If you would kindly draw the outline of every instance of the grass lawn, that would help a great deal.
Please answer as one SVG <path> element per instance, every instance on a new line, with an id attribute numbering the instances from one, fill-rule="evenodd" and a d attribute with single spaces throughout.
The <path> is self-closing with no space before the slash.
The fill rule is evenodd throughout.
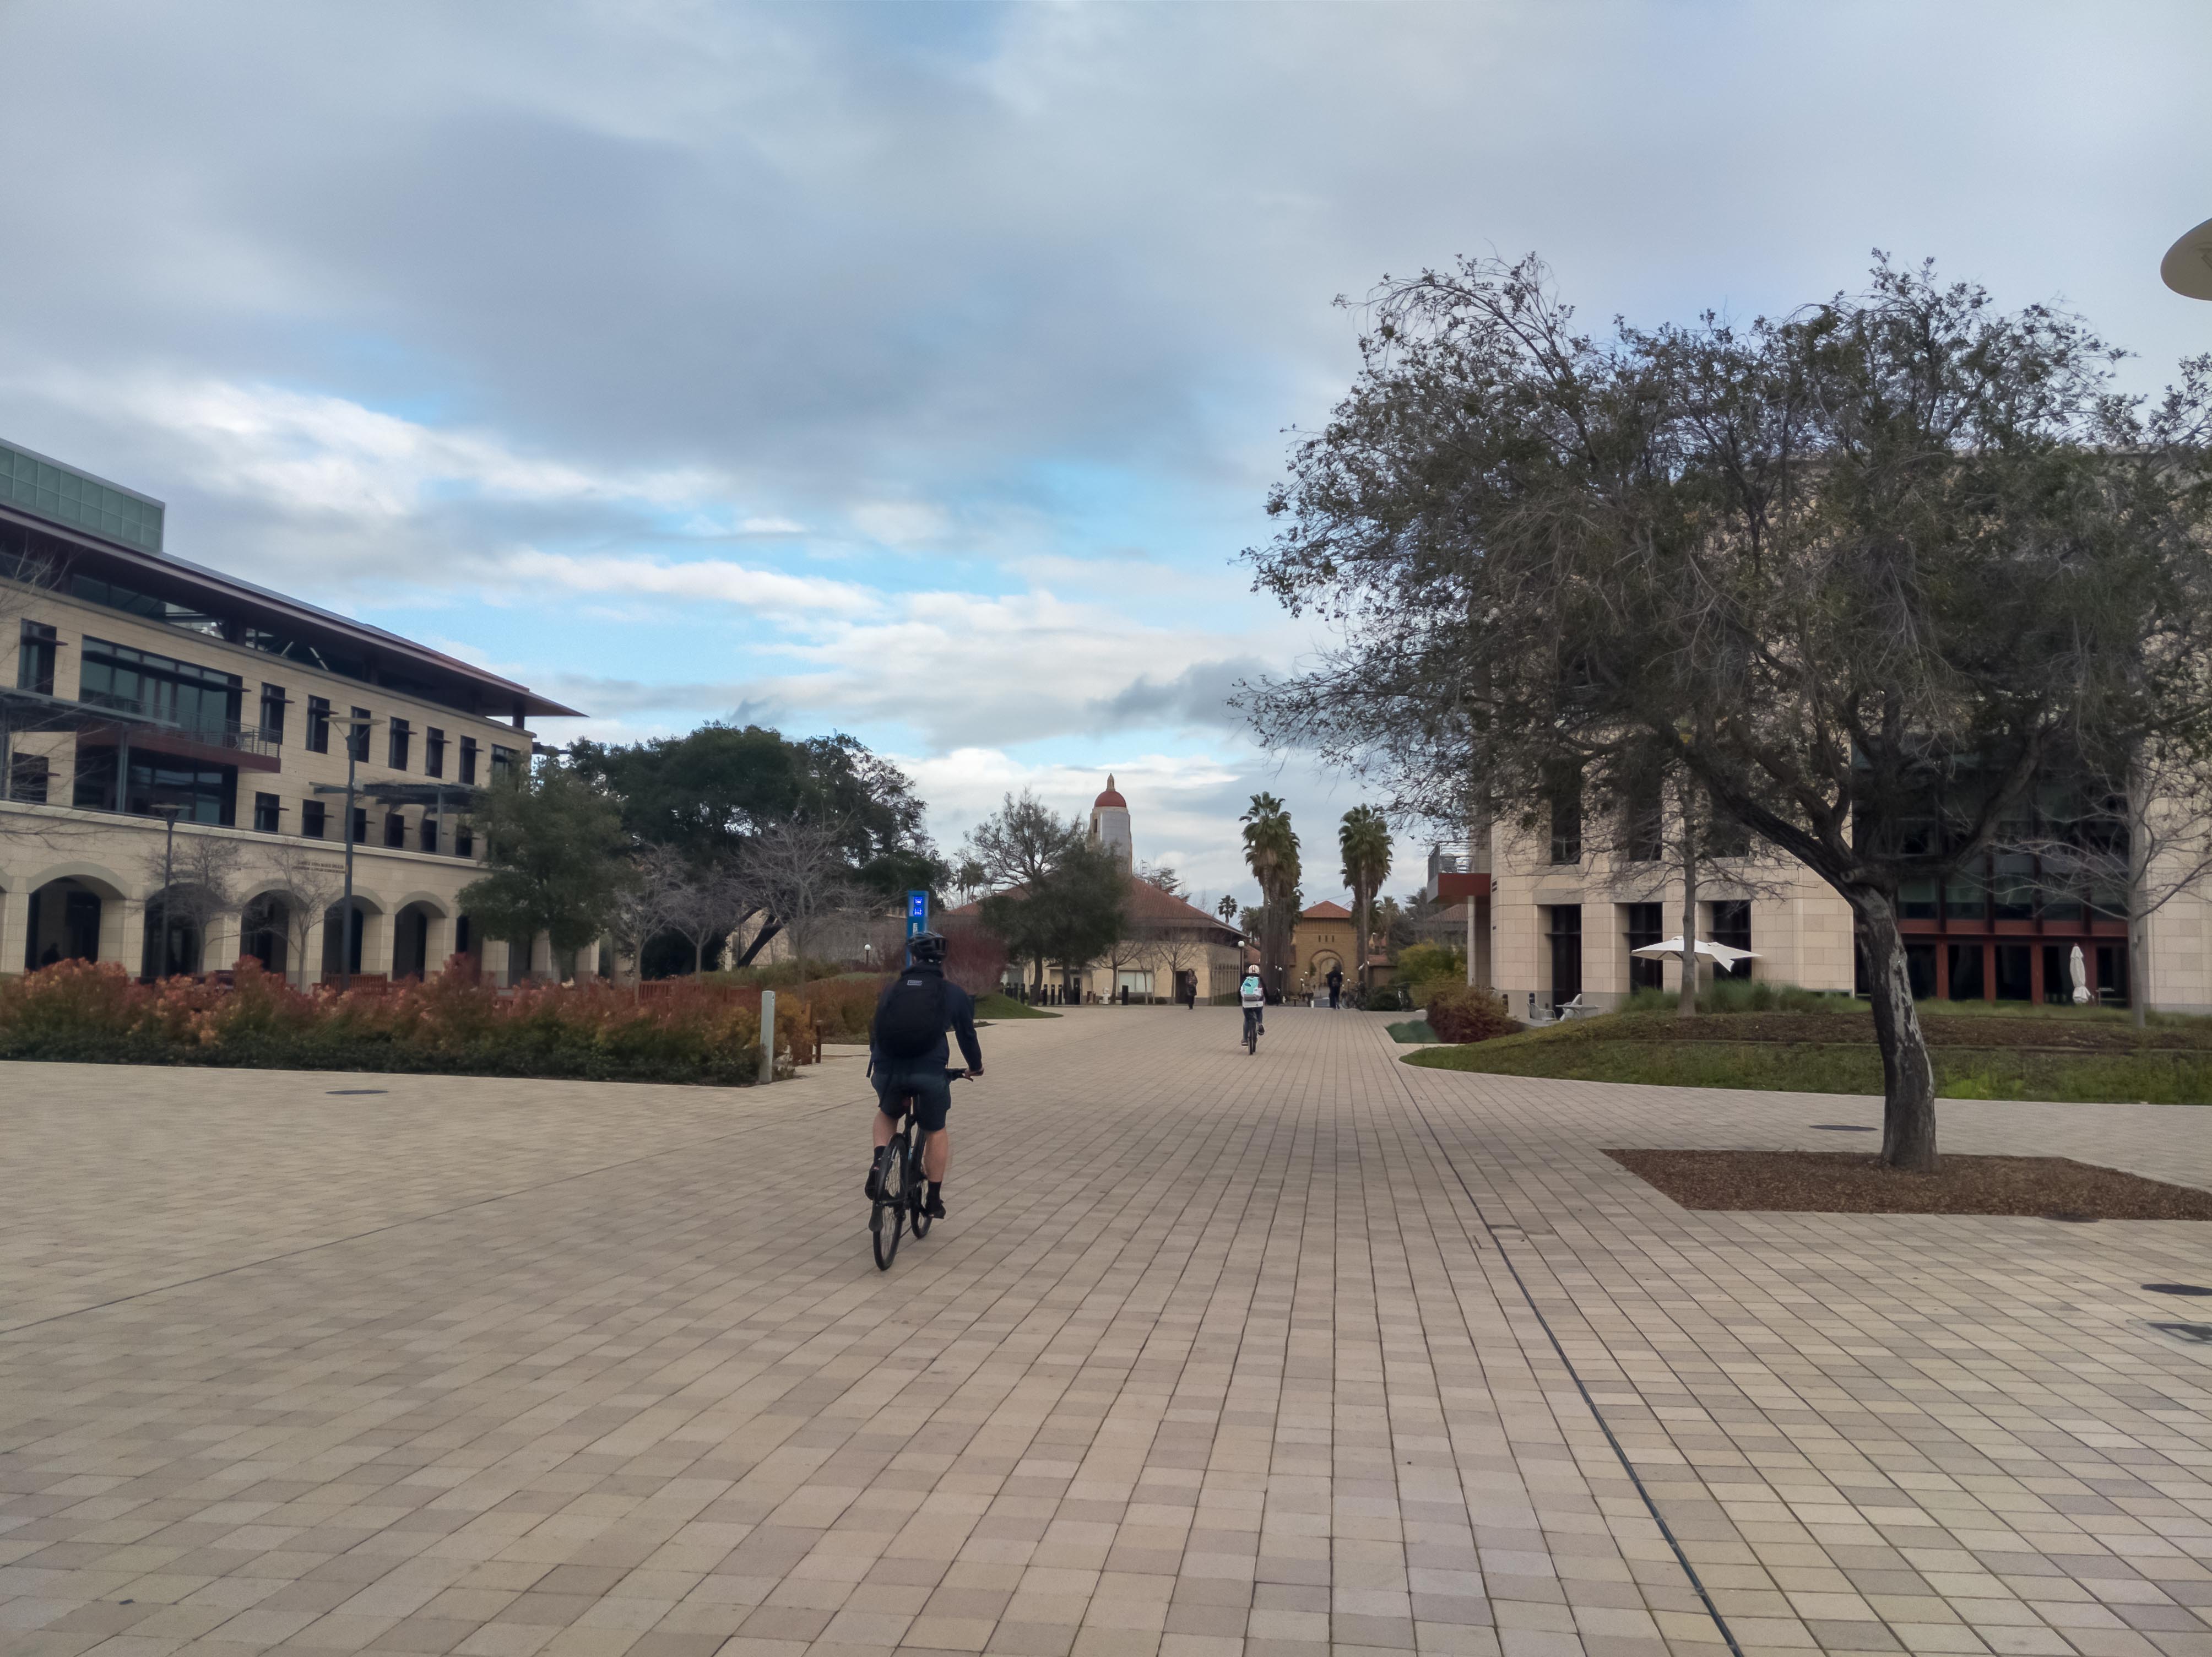
<path id="1" fill-rule="evenodd" d="M 1403 1044 L 1434 1044 L 1439 1039 L 1424 1017 L 1417 1017 L 1412 1020 L 1388 1024 L 1385 1030 L 1395 1041 Z"/>
<path id="2" fill-rule="evenodd" d="M 1043 1019 L 1061 1017 L 1059 1013 L 1030 1006 L 1000 992 L 989 992 L 975 998 L 975 1008 L 977 1017 L 992 1020 Z"/>
<path id="3" fill-rule="evenodd" d="M 1716 1013 L 1683 1022 L 1667 1014 L 1632 1011 L 1467 1045 L 1428 1048 L 1404 1057 L 1405 1063 L 1481 1073 L 1592 1081 L 1879 1095 L 1883 1081 L 1869 1014 L 1841 1010 L 1814 1013 Z M 1941 1097 L 2092 1102 L 2212 1103 L 2212 1020 L 2162 1019 L 2138 1032 L 2120 1014 L 2095 1010 L 2023 1009 L 2015 1014 L 1956 1011 L 1954 1004 L 1923 1008 Z"/>

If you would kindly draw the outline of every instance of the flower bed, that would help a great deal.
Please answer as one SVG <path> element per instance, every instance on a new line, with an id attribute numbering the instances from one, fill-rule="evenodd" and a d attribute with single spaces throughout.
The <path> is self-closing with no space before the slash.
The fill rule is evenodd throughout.
<path id="1" fill-rule="evenodd" d="M 761 1059 L 758 990 L 682 988 L 644 999 L 602 983 L 572 987 L 529 983 L 500 992 L 455 965 L 429 981 L 340 991 L 294 990 L 250 959 L 240 960 L 229 984 L 182 978 L 137 984 L 118 964 L 65 961 L 18 978 L 0 978 L 0 1059 L 200 1064 L 279 1069 L 337 1069 L 738 1085 L 756 1081 Z M 775 1040 L 780 1072 L 812 1056 L 814 1017 L 802 1003 L 779 999 Z"/>

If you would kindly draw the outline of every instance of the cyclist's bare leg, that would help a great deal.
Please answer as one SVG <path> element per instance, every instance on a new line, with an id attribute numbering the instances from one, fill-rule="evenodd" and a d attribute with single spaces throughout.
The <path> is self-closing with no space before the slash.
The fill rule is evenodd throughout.
<path id="1" fill-rule="evenodd" d="M 947 1178 L 950 1155 L 949 1128 L 926 1136 L 923 1149 L 923 1162 L 926 1178 L 931 1182 L 940 1184 Z"/>
<path id="2" fill-rule="evenodd" d="M 879 1109 L 874 1113 L 873 1135 L 873 1147 L 879 1150 L 890 1144 L 896 1124 L 893 1118 Z"/>

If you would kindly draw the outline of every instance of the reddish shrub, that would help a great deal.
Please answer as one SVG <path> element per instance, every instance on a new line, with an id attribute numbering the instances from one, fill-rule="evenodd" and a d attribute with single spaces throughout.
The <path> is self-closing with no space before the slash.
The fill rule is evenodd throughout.
<path id="1" fill-rule="evenodd" d="M 1437 989 L 1427 1002 L 1425 1019 L 1441 1041 L 1455 1044 L 1474 1043 L 1515 1033 L 1522 1027 L 1509 1015 L 1503 996 L 1481 986 L 1461 984 Z"/>

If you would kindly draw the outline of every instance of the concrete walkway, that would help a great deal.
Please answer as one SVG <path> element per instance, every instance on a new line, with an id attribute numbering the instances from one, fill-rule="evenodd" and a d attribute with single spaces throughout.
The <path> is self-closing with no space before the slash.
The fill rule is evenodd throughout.
<path id="1" fill-rule="evenodd" d="M 2212 1226 L 1683 1212 L 1601 1154 L 1607 1145 L 1864 1146 L 1871 1100 L 1529 1082 L 1408 1069 L 1373 1016 L 1283 1009 L 1248 1058 L 1234 1009 L 1101 1009 L 985 1031 L 989 1077 L 957 1089 L 952 1217 L 880 1275 L 869 1259 L 860 1183 L 868 1094 L 854 1057 L 764 1092 L 35 1066 L 0 1066 L 0 1653 L 317 1651 L 830 1657 L 985 1651 L 1027 1657 L 1321 1657 L 1325 1649 L 1531 1656 L 1761 1651 L 2212 1654 L 2212 1350 L 2155 1331 L 2154 1321 L 2212 1321 L 2212 1303 L 2143 1292 L 2148 1281 L 2212 1282 Z M 1946 1148 L 2061 1152 L 2212 1187 L 2212 1114 L 2185 1109 L 1946 1105 Z"/>

